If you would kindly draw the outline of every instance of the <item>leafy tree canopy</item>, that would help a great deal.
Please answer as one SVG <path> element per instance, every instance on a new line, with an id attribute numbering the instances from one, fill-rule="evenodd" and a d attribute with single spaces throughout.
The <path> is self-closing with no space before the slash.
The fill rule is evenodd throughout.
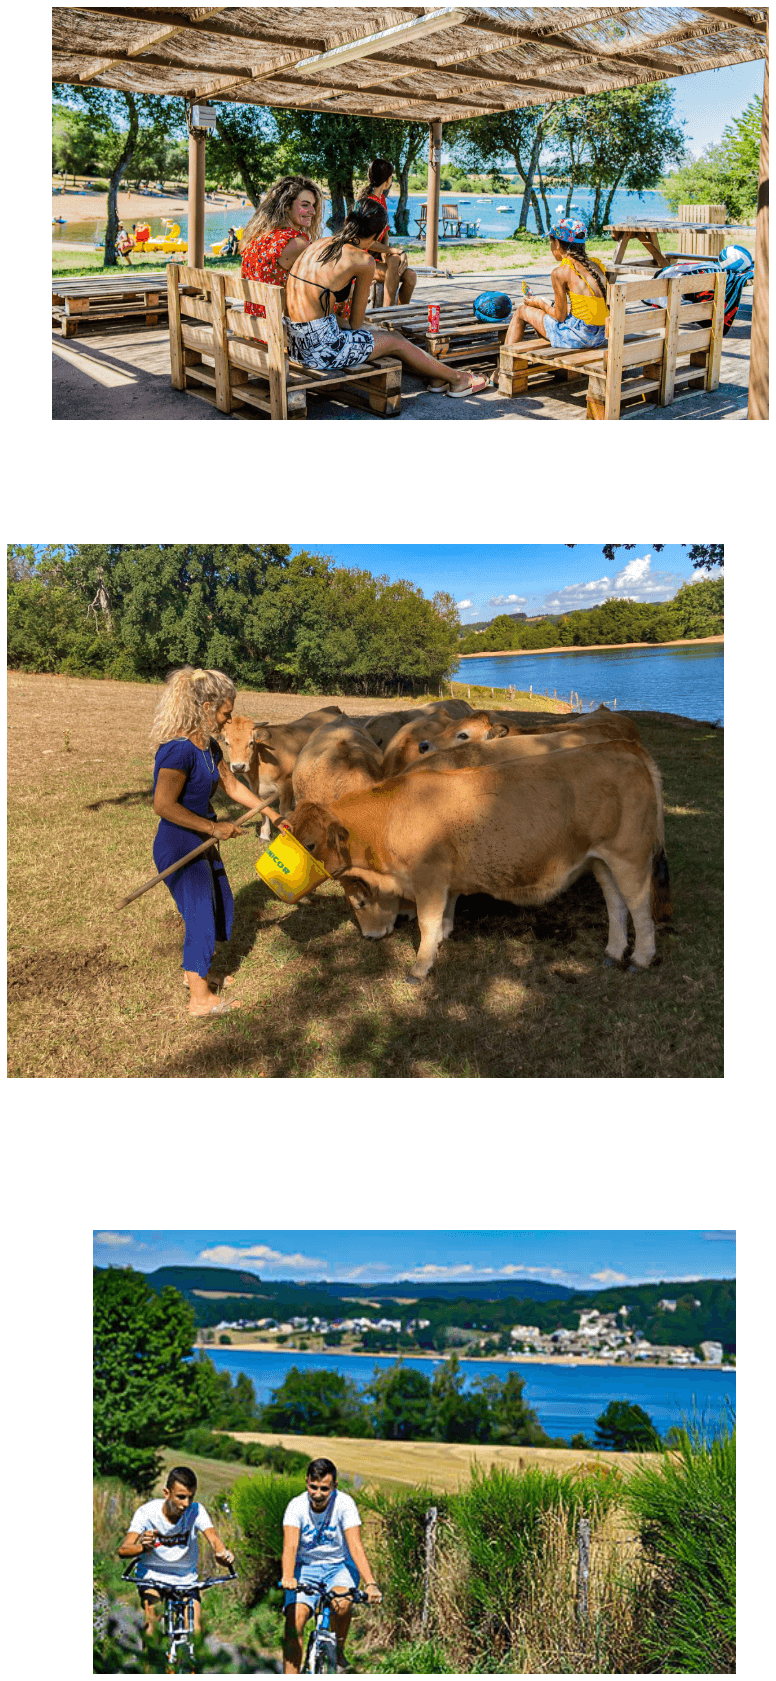
<path id="1" fill-rule="evenodd" d="M 614 1451 L 653 1451 L 660 1446 L 660 1438 L 648 1414 L 637 1404 L 626 1401 L 612 1401 L 596 1420 L 595 1446 Z"/>
<path id="2" fill-rule="evenodd" d="M 746 220 L 755 215 L 757 207 L 759 164 L 762 118 L 762 98 L 758 96 L 727 126 L 719 143 L 707 146 L 699 159 L 686 161 L 660 182 L 660 190 L 675 213 L 680 203 L 724 203 L 730 221 Z"/>
<path id="3" fill-rule="evenodd" d="M 196 1377 L 190 1360 L 194 1333 L 194 1314 L 176 1290 L 166 1289 L 158 1294 L 150 1289 L 142 1275 L 129 1269 L 108 1269 L 94 1273 L 94 1474 L 119 1477 L 142 1494 L 151 1489 L 162 1463 L 157 1450 L 160 1443 L 174 1444 L 189 1422 Z"/>

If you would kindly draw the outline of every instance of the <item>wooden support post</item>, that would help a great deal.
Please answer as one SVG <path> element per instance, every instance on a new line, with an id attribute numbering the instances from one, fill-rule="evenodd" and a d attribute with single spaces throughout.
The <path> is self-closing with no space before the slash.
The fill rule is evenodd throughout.
<path id="1" fill-rule="evenodd" d="M 768 312 L 769 274 L 769 34 L 767 32 L 758 197 L 754 290 L 752 316 L 751 355 L 748 414 L 749 420 L 767 420 L 769 416 L 769 327 Z"/>
<path id="2" fill-rule="evenodd" d="M 577 1617 L 580 1624 L 585 1624 L 588 1616 L 588 1595 L 590 1560 L 590 1523 L 588 1519 L 580 1518 L 578 1528 L 578 1562 L 577 1585 Z"/>
<path id="3" fill-rule="evenodd" d="M 181 333 L 181 316 L 179 286 L 179 277 L 176 265 L 170 264 L 167 271 L 167 282 L 171 373 L 171 382 L 174 389 L 185 390 L 185 365 Z"/>
<path id="4" fill-rule="evenodd" d="M 205 265 L 205 134 L 189 134 L 188 139 L 188 253 L 185 261 L 191 269 L 203 269 Z"/>
<path id="5" fill-rule="evenodd" d="M 213 332 L 214 364 L 216 383 L 216 405 L 220 411 L 227 414 L 231 413 L 231 397 L 230 376 L 227 349 L 227 332 L 224 287 L 224 277 L 222 273 L 217 273 L 212 276 L 211 305 Z"/>
<path id="6" fill-rule="evenodd" d="M 716 275 L 711 330 L 711 338 L 708 354 L 707 374 L 705 388 L 708 391 L 716 390 L 719 385 L 725 310 L 725 285 L 726 277 L 723 271 Z"/>
<path id="7" fill-rule="evenodd" d="M 441 121 L 434 121 L 429 126 L 429 161 L 427 207 L 426 264 L 435 270 L 438 263 L 438 229 L 440 190 L 442 127 Z"/>
<path id="8" fill-rule="evenodd" d="M 425 1567 L 424 1598 L 422 1614 L 421 1631 L 425 1633 L 429 1617 L 430 1603 L 430 1590 L 434 1561 L 438 1512 L 437 1507 L 431 1507 L 425 1513 Z"/>

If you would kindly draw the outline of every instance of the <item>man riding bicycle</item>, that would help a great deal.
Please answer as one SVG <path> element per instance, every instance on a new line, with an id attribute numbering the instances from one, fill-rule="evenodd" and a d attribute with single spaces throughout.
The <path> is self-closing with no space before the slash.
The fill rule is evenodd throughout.
<path id="1" fill-rule="evenodd" d="M 360 1574 L 370 1603 L 380 1603 L 382 1596 L 374 1580 L 360 1537 L 361 1520 L 353 1498 L 337 1489 L 337 1467 L 326 1457 L 310 1462 L 306 1474 L 307 1492 L 290 1501 L 283 1519 L 282 1583 L 285 1593 L 284 1673 L 300 1674 L 302 1659 L 302 1634 L 317 1598 L 311 1584 L 325 1583 L 328 1589 L 340 1587 L 347 1591 L 358 1586 Z M 333 1623 L 336 1631 L 338 1671 L 347 1670 L 344 1648 L 352 1613 L 352 1603 L 346 1598 L 333 1601 Z"/>
<path id="2" fill-rule="evenodd" d="M 190 1588 L 197 1582 L 198 1549 L 197 1538 L 199 1533 L 204 1533 L 220 1566 L 231 1566 L 234 1555 L 223 1545 L 203 1505 L 195 1500 L 197 1481 L 195 1473 L 187 1467 L 177 1466 L 169 1472 L 162 1499 L 154 1499 L 140 1506 L 133 1516 L 129 1531 L 118 1550 L 120 1558 L 139 1559 L 135 1576 L 144 1613 L 146 1635 L 154 1631 L 165 1588 Z M 194 1633 L 200 1633 L 201 1608 L 199 1591 L 195 1591 L 193 1597 Z M 165 1536 L 173 1537 L 172 1544 L 165 1544 Z"/>

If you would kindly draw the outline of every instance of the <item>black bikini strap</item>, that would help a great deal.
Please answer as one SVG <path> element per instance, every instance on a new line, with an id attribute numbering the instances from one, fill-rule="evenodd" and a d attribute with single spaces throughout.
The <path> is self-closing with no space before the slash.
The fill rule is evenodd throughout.
<path id="1" fill-rule="evenodd" d="M 327 299 L 325 314 L 328 317 L 331 312 L 330 305 L 330 301 L 333 295 L 331 288 L 319 286 L 319 284 L 299 275 L 294 269 L 287 271 L 289 276 L 299 279 L 301 283 L 310 285 L 315 287 Z"/>

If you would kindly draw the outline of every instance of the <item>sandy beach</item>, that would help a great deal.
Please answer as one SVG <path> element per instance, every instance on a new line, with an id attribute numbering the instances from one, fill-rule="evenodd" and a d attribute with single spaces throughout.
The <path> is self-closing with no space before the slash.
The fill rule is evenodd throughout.
<path id="1" fill-rule="evenodd" d="M 159 217 L 186 214 L 188 210 L 187 192 L 158 194 L 129 192 L 119 190 L 116 201 L 120 220 L 138 220 L 144 216 Z M 105 220 L 107 216 L 107 195 L 106 191 L 84 192 L 52 193 L 52 217 L 64 217 L 65 221 Z M 252 213 L 252 206 L 244 196 L 220 192 L 206 196 L 206 209 L 215 210 L 219 208 L 245 210 L 245 221 Z"/>
<path id="2" fill-rule="evenodd" d="M 460 659 L 480 659 L 486 657 L 508 657 L 549 653 L 587 653 L 612 649 L 653 647 L 660 648 L 675 646 L 695 646 L 704 644 L 724 642 L 724 633 L 703 638 L 689 638 L 660 643 L 631 642 L 623 644 L 615 644 L 576 646 L 557 646 L 539 649 L 483 650 L 477 653 L 459 655 Z"/>

